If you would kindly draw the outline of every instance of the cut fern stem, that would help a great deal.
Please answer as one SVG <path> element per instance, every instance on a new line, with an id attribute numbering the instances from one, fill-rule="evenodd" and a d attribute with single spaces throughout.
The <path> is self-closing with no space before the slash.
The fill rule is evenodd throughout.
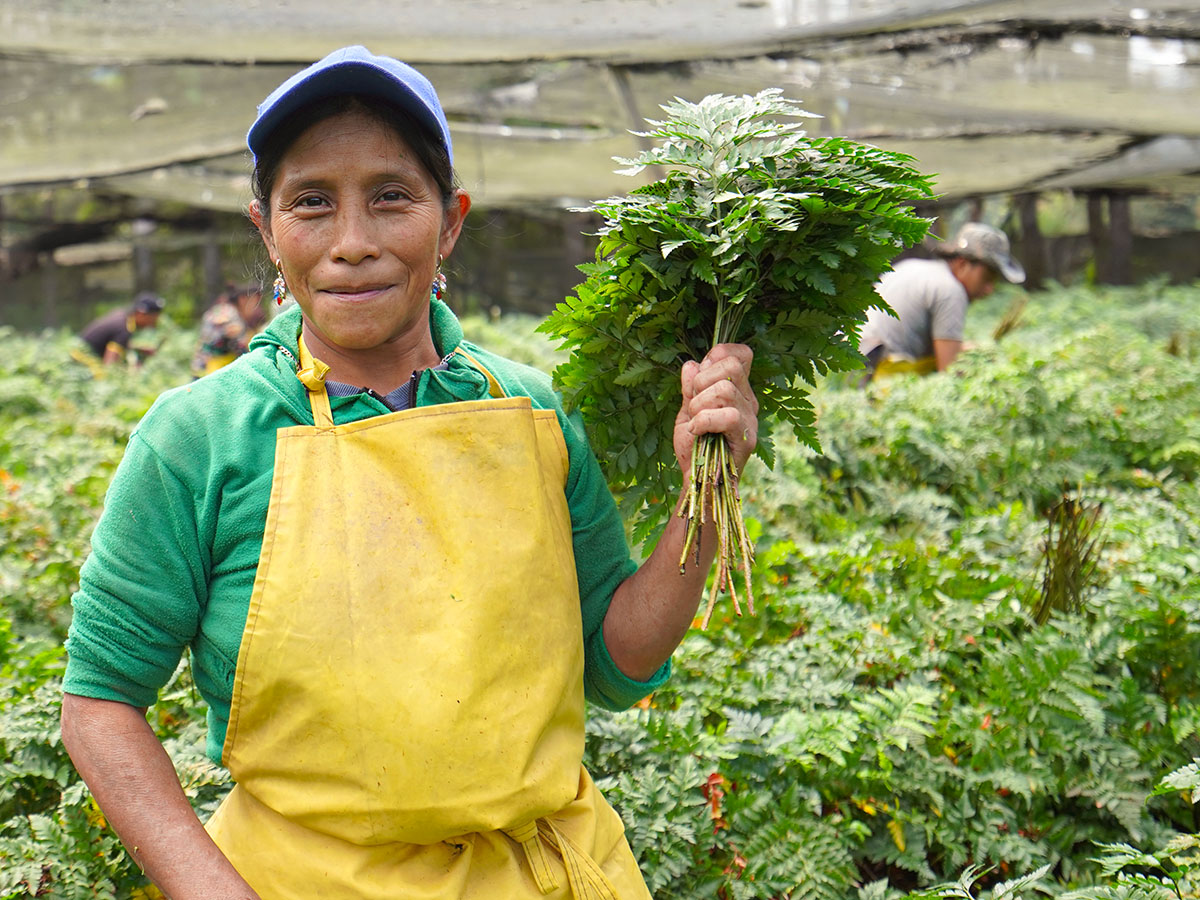
<path id="1" fill-rule="evenodd" d="M 719 593 L 727 589 L 733 603 L 735 614 L 740 617 L 743 613 L 734 578 L 736 556 L 740 558 L 746 593 L 746 609 L 754 615 L 754 601 L 751 574 L 753 547 L 746 531 L 738 486 L 739 480 L 728 441 L 720 434 L 707 434 L 699 437 L 693 450 L 690 475 L 686 498 L 678 513 L 686 522 L 685 538 L 680 560 L 680 574 L 685 574 L 689 554 L 699 566 L 704 526 L 711 522 L 716 531 L 716 572 L 713 577 L 700 627 L 706 629 L 713 613 Z"/>

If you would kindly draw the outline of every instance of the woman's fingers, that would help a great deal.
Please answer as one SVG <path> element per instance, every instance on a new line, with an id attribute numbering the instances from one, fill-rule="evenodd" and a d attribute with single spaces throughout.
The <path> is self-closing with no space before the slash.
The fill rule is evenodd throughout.
<path id="1" fill-rule="evenodd" d="M 688 406 L 696 394 L 695 378 L 701 367 L 699 363 L 689 360 L 683 364 L 681 375 L 681 380 L 684 408 Z"/>
<path id="2" fill-rule="evenodd" d="M 757 444 L 757 418 L 759 404 L 749 384 L 749 371 L 753 356 L 752 351 L 744 345 L 724 344 L 716 346 L 700 363 L 686 362 L 681 374 L 683 399 L 676 423 L 676 451 L 682 464 L 690 455 L 695 437 L 707 433 L 723 434 L 732 447 L 739 470 Z"/>
<path id="3" fill-rule="evenodd" d="M 723 407 L 701 410 L 690 418 L 690 430 L 694 437 L 709 433 L 719 433 L 725 435 L 733 446 L 746 445 L 751 452 L 756 444 L 757 434 L 757 419 L 734 407 Z"/>
<path id="4" fill-rule="evenodd" d="M 734 407 L 756 415 L 757 411 L 757 400 L 749 389 L 748 384 L 741 384 L 728 377 L 697 390 L 688 402 L 689 411 L 694 415 L 705 409 L 714 409 L 726 407 Z M 698 387 L 701 379 L 697 378 L 694 384 Z"/>
<path id="5" fill-rule="evenodd" d="M 693 396 L 698 395 L 710 388 L 725 382 L 732 384 L 757 413 L 757 402 L 749 383 L 749 375 L 753 354 L 748 346 L 735 344 L 722 344 L 715 346 L 697 367 L 693 381 Z"/>

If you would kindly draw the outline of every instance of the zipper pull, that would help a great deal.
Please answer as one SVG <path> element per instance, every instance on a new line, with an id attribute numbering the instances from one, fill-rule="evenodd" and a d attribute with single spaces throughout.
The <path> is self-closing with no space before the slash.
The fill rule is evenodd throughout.
<path id="1" fill-rule="evenodd" d="M 417 404 L 417 390 L 420 377 L 422 371 L 414 371 L 411 376 L 409 381 L 408 402 L 408 409 L 416 408 Z"/>
<path id="2" fill-rule="evenodd" d="M 363 387 L 362 392 L 381 403 L 385 408 L 392 412 L 396 411 L 395 409 L 387 399 L 369 387 Z"/>

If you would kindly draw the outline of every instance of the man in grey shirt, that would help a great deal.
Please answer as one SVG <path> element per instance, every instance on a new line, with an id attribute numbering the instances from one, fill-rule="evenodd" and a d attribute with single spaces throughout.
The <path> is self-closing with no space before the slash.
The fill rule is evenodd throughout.
<path id="1" fill-rule="evenodd" d="M 924 373 L 945 370 L 962 350 L 966 311 L 969 302 L 990 295 L 998 275 L 1013 283 L 1023 283 L 1025 276 L 1022 266 L 1010 255 L 1008 238 L 1001 231 L 979 223 L 969 223 L 961 229 L 953 242 L 938 247 L 938 259 L 904 259 L 882 278 L 875 289 L 896 315 L 877 308 L 871 309 L 861 333 L 859 348 L 868 358 L 868 379 L 886 370 Z"/>

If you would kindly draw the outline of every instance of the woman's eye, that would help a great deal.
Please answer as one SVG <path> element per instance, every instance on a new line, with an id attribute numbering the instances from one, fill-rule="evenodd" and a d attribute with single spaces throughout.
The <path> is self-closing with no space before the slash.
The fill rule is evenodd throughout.
<path id="1" fill-rule="evenodd" d="M 404 192 L 398 189 L 388 189 L 380 193 L 380 199 L 384 202 L 400 202 L 406 198 Z"/>
<path id="2" fill-rule="evenodd" d="M 311 209 L 318 208 L 323 205 L 324 201 L 320 196 L 313 195 L 301 198 L 295 205 L 300 208 Z"/>

